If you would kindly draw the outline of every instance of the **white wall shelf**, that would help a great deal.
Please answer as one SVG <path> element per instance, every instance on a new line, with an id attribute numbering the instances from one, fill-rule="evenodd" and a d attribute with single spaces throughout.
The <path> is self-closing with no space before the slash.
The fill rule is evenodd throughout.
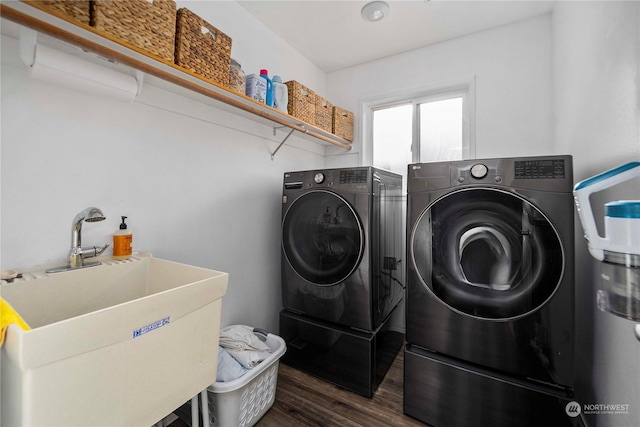
<path id="1" fill-rule="evenodd" d="M 8 20 L 47 36 L 83 50 L 110 62 L 124 65 L 144 74 L 171 92 L 190 98 L 195 98 L 209 105 L 226 110 L 275 128 L 284 127 L 291 129 L 272 154 L 272 159 L 294 130 L 306 138 L 323 145 L 332 145 L 348 150 L 352 148 L 350 142 L 271 107 L 260 104 L 248 97 L 216 84 L 184 68 L 150 54 L 91 27 L 56 14 L 46 12 L 32 5 L 20 1 L 0 2 L 0 16 L 4 19 Z"/>

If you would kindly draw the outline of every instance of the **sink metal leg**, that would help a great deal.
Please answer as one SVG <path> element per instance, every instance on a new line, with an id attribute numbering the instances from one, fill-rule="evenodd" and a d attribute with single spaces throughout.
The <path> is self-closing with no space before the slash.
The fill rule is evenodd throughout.
<path id="1" fill-rule="evenodd" d="M 210 427 L 209 416 L 208 395 L 207 389 L 204 389 L 200 394 L 201 405 L 202 409 L 203 425 L 203 427 Z"/>
<path id="2" fill-rule="evenodd" d="M 199 427 L 199 417 L 198 398 L 198 394 L 191 399 L 191 416 L 192 420 L 191 425 L 193 427 Z"/>

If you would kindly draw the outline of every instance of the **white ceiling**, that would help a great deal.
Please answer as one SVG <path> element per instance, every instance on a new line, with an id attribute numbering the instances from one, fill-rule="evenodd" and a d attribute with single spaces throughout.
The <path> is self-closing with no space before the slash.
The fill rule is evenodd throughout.
<path id="1" fill-rule="evenodd" d="M 338 1 L 306 1 L 282 0 L 278 1 L 238 1 L 239 4 L 275 33 L 299 51 L 323 71 L 330 72 L 462 36 L 530 18 L 537 15 L 551 12 L 554 1 L 504 0 L 500 1 L 416 0 L 411 1 L 387 0 L 390 10 L 388 16 L 380 22 L 369 22 L 362 19 L 360 11 L 367 1 L 344 0 Z"/>

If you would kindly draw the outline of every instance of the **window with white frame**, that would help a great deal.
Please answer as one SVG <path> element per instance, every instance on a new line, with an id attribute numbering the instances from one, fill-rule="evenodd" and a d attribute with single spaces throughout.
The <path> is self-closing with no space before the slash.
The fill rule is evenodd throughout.
<path id="1" fill-rule="evenodd" d="M 402 174 L 406 183 L 407 164 L 414 163 L 466 159 L 475 157 L 474 130 L 474 85 L 472 80 L 463 83 L 418 91 L 414 91 L 368 100 L 362 103 L 365 127 L 363 131 L 363 145 L 364 163 Z"/>

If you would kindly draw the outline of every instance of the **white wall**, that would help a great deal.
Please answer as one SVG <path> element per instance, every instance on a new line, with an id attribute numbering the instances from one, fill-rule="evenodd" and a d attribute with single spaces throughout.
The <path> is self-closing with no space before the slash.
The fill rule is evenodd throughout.
<path id="1" fill-rule="evenodd" d="M 263 327 L 277 332 L 280 301 L 280 220 L 282 175 L 285 171 L 324 167 L 324 147 L 293 136 L 271 161 L 270 154 L 282 138 L 282 132 L 274 139 L 271 128 L 145 84 L 141 95 L 133 104 L 69 90 L 30 78 L 17 56 L 16 39 L 2 35 L 1 100 L 1 269 L 55 262 L 63 263 L 70 244 L 71 222 L 76 213 L 89 206 L 97 206 L 105 212 L 107 221 L 83 225 L 83 246 L 110 242 L 122 215 L 126 215 L 134 236 L 134 250 L 149 251 L 155 256 L 230 273 L 229 287 L 223 303 L 223 325 L 241 323 Z M 234 2 L 210 2 L 214 16 L 205 19 L 234 38 L 233 56 L 255 58 L 257 66 L 285 70 L 297 79 L 323 83 L 324 74 L 294 50 L 282 46 L 282 41 L 267 33 Z M 222 24 L 242 21 L 245 25 L 222 28 Z M 241 41 L 258 39 L 262 42 L 254 46 Z"/>
<path id="2" fill-rule="evenodd" d="M 413 89 L 432 88 L 453 82 L 467 81 L 476 77 L 476 158 L 553 154 L 557 153 L 553 143 L 553 112 L 551 70 L 551 17 L 547 14 L 521 22 L 489 30 L 327 74 L 327 99 L 357 114 L 354 150 L 345 156 L 341 153 L 328 159 L 329 164 L 358 164 L 361 160 L 357 153 L 361 151 L 361 135 L 359 111 L 361 100 L 376 96 L 388 95 Z"/>
<path id="3" fill-rule="evenodd" d="M 629 161 L 640 161 L 640 2 L 559 2 L 553 11 L 554 81 L 556 119 L 555 142 L 558 149 L 574 155 L 574 177 L 576 182 Z M 640 426 L 640 342 L 633 337 L 633 322 L 599 311 L 595 305 L 600 266 L 587 252 L 581 225 L 576 218 L 576 290 L 577 324 L 576 393 L 580 403 L 607 404 L 630 404 L 630 414 L 600 414 L 586 417 L 590 426 Z M 640 179 L 630 185 L 605 191 L 591 200 L 597 217 L 602 223 L 603 213 L 602 205 L 607 201 L 623 199 L 640 199 Z"/>

